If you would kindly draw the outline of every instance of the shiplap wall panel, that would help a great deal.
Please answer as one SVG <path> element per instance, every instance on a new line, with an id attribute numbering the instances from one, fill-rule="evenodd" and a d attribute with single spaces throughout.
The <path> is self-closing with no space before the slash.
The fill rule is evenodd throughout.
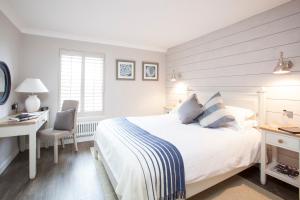
<path id="1" fill-rule="evenodd" d="M 195 46 L 220 40 L 236 35 L 242 32 L 248 32 L 258 27 L 275 22 L 282 19 L 293 15 L 299 12 L 299 2 L 293 0 L 293 2 L 280 6 L 280 10 L 276 8 L 266 12 L 261 15 L 257 15 L 248 19 L 233 25 L 225 28 L 221 31 L 217 31 L 195 39 L 169 49 L 168 51 L 168 55 L 180 52 L 180 54 L 184 50 L 195 47 Z"/>
<path id="2" fill-rule="evenodd" d="M 295 28 L 282 32 L 263 37 L 258 39 L 240 43 L 225 47 L 194 54 L 193 55 L 181 58 L 174 61 L 167 61 L 176 68 L 176 66 L 187 65 L 196 63 L 200 63 L 204 61 L 225 57 L 243 54 L 275 47 L 293 43 L 300 42 L 300 21 L 299 19 L 298 24 L 299 27 Z"/>
<path id="3" fill-rule="evenodd" d="M 299 103 L 296 99 L 295 101 L 291 100 L 273 99 L 266 99 L 266 107 L 267 111 L 271 111 L 275 112 L 282 113 L 282 110 L 293 110 L 294 115 L 299 115 L 300 117 L 300 108 Z"/>
<path id="4" fill-rule="evenodd" d="M 275 36 L 285 32 L 287 32 L 299 27 L 298 26 L 300 19 L 300 13 L 297 13 L 290 16 L 281 19 L 277 21 L 254 28 L 244 32 L 238 33 L 229 37 L 224 38 L 221 40 L 216 40 L 209 43 L 205 43 L 201 45 L 196 45 L 182 52 L 173 53 L 168 55 L 168 61 L 172 62 L 184 58 L 191 57 L 191 56 L 206 52 L 220 49 L 243 43 L 249 42 L 253 42 L 266 37 L 274 35 Z"/>
<path id="5" fill-rule="evenodd" d="M 230 91 L 243 92 L 254 92 L 264 88 L 266 92 L 266 122 L 272 124 L 285 124 L 282 115 L 282 109 L 290 110 L 294 112 L 294 118 L 289 120 L 287 123 L 300 126 L 300 1 L 296 0 L 238 23 L 193 40 L 169 49 L 167 53 L 167 70 L 168 80 L 173 70 L 180 75 L 179 81 L 186 83 L 189 90 L 195 91 L 195 93 L 221 91 L 221 93 Z M 286 75 L 274 75 L 272 72 L 278 60 L 280 51 L 294 63 L 293 72 Z M 177 93 L 176 88 L 177 81 L 175 83 L 168 81 L 166 85 L 167 104 L 176 104 L 180 100 L 184 99 L 186 95 Z M 280 150 L 280 160 L 298 166 L 297 159 L 297 154 L 284 150 Z"/>
<path id="6" fill-rule="evenodd" d="M 211 59 L 207 59 L 203 61 L 174 67 L 174 65 L 168 62 L 168 67 L 167 72 L 171 72 L 174 69 L 179 72 L 184 73 L 187 71 L 194 71 L 208 69 L 219 68 L 238 67 L 241 65 L 250 64 L 254 64 L 263 62 L 270 61 L 276 62 L 278 58 L 278 51 L 284 51 L 287 56 L 291 58 L 299 57 L 300 46 L 300 42 L 293 42 L 295 43 L 283 44 L 279 45 L 271 47 L 272 48 L 259 49 L 255 51 L 233 55 L 225 57 L 220 57 Z"/>

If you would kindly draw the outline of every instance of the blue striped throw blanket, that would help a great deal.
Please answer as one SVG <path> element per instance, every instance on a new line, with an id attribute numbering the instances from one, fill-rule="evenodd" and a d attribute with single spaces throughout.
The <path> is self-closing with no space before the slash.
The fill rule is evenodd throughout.
<path id="1" fill-rule="evenodd" d="M 166 200 L 185 199 L 186 192 L 185 187 L 185 179 L 183 159 L 180 153 L 176 147 L 170 143 L 158 137 L 153 135 L 127 120 L 126 118 L 116 118 L 114 119 L 106 120 L 103 122 L 111 128 L 111 133 L 116 135 L 119 140 L 132 152 L 137 159 L 143 172 L 145 187 L 147 191 L 147 196 L 149 200 L 155 199 L 156 200 Z"/>

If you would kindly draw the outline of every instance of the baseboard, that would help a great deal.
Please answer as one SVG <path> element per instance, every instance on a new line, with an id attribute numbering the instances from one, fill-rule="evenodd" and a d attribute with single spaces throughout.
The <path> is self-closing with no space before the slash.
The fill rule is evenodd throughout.
<path id="1" fill-rule="evenodd" d="M 8 156 L 8 158 L 1 163 L 0 168 L 0 175 L 2 174 L 9 165 L 14 159 L 18 154 L 19 153 L 19 149 L 17 147 L 16 150 Z"/>

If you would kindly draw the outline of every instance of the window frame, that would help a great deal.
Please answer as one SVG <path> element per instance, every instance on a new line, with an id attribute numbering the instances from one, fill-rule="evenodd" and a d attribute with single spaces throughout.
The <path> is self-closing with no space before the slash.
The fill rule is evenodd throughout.
<path id="1" fill-rule="evenodd" d="M 87 117 L 100 116 L 104 115 L 105 109 L 105 67 L 106 63 L 105 54 L 103 53 L 98 53 L 86 51 L 79 50 L 67 49 L 60 48 L 59 51 L 59 60 L 58 81 L 59 84 L 58 89 L 58 107 L 60 111 L 61 109 L 61 104 L 60 106 L 61 100 L 61 72 L 62 68 L 61 61 L 61 57 L 63 54 L 66 55 L 75 55 L 80 56 L 82 57 L 81 70 L 81 86 L 80 90 L 81 94 L 80 101 L 80 112 L 78 112 L 78 117 Z M 84 111 L 85 93 L 85 57 L 101 57 L 103 60 L 103 77 L 102 100 L 102 111 Z"/>

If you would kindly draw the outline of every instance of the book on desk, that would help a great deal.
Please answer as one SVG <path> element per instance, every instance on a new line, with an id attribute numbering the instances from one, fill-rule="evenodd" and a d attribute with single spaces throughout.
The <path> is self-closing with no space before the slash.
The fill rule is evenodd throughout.
<path id="1" fill-rule="evenodd" d="M 9 118 L 10 121 L 20 122 L 29 120 L 38 118 L 39 116 L 39 114 L 35 113 L 23 113 L 16 115 Z"/>

